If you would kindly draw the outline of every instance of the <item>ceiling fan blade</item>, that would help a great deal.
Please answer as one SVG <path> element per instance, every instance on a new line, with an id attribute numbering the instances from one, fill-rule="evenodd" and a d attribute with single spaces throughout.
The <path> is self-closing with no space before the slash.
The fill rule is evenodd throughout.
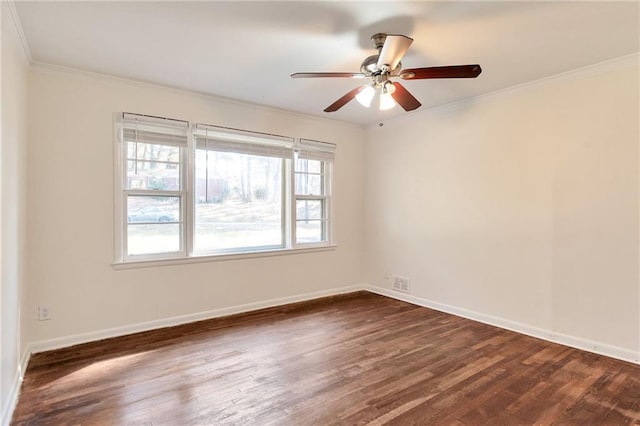
<path id="1" fill-rule="evenodd" d="M 392 92 L 391 95 L 396 102 L 406 111 L 411 111 L 416 109 L 420 107 L 421 103 L 412 95 L 399 83 L 395 82 L 393 84 L 396 90 Z"/>
<path id="2" fill-rule="evenodd" d="M 416 68 L 402 70 L 399 76 L 405 80 L 420 79 L 456 78 L 476 78 L 482 71 L 480 65 L 476 64 L 472 65 L 461 65 L 436 67 Z"/>
<path id="3" fill-rule="evenodd" d="M 352 90 L 340 98 L 328 107 L 323 110 L 326 112 L 335 112 L 346 104 L 350 101 L 356 97 L 356 95 L 366 88 L 369 85 L 364 85 Z"/>
<path id="4" fill-rule="evenodd" d="M 323 78 L 327 77 L 348 78 L 363 78 L 367 77 L 364 74 L 360 73 L 336 72 L 303 72 L 299 73 L 290 74 L 292 78 Z"/>
<path id="5" fill-rule="evenodd" d="M 378 70 L 381 70 L 383 66 L 387 65 L 390 71 L 395 69 L 402 58 L 413 41 L 411 38 L 401 35 L 387 35 L 383 46 L 380 52 L 377 64 L 376 66 Z"/>

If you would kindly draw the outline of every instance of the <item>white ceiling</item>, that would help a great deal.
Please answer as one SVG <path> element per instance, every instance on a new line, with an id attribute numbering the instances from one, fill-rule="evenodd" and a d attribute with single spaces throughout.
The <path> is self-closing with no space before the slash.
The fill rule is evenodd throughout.
<path id="1" fill-rule="evenodd" d="M 16 7 L 34 62 L 53 64 L 170 86 L 354 123 L 369 124 L 406 113 L 399 107 L 384 112 L 365 108 L 353 101 L 335 113 L 324 113 L 323 109 L 348 91 L 362 84 L 363 80 L 339 79 L 290 79 L 293 72 L 324 71 L 358 72 L 362 59 L 375 53 L 369 37 L 378 32 L 404 34 L 415 39 L 403 61 L 403 68 L 480 63 L 484 72 L 476 79 L 423 80 L 402 82 L 423 104 L 420 110 L 520 84 L 639 51 L 639 2 L 499 1 L 349 2 L 345 1 L 301 2 L 219 2 L 126 2 L 104 1 L 100 2 L 16 1 Z"/>

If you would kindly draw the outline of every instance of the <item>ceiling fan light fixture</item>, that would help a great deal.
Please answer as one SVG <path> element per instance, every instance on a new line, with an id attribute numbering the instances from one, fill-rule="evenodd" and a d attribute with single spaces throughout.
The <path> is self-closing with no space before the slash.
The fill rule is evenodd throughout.
<path id="1" fill-rule="evenodd" d="M 395 91 L 395 87 L 392 83 L 388 82 L 382 86 L 380 94 L 379 107 L 380 110 L 389 110 L 395 107 L 396 103 L 391 94 Z"/>
<path id="2" fill-rule="evenodd" d="M 392 97 L 389 93 L 381 93 L 380 98 L 379 110 L 389 110 L 395 107 L 396 103 Z"/>
<path id="3" fill-rule="evenodd" d="M 361 91 L 356 96 L 356 100 L 363 106 L 368 108 L 371 104 L 373 98 L 375 94 L 375 89 L 372 85 L 368 85 Z"/>

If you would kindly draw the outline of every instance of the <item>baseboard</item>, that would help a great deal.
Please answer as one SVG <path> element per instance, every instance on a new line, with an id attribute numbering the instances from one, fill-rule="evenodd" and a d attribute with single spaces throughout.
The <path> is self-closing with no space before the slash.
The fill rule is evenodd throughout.
<path id="1" fill-rule="evenodd" d="M 272 307 L 330 296 L 349 293 L 362 290 L 366 287 L 362 285 L 355 285 L 331 289 L 257 302 L 216 309 L 208 311 L 139 323 L 97 331 L 72 335 L 59 338 L 35 341 L 27 345 L 28 353 L 37 353 L 71 346 L 84 343 L 141 332 L 199 321 Z"/>
<path id="2" fill-rule="evenodd" d="M 9 425 L 14 411 L 17 403 L 20 388 L 21 384 L 21 379 L 18 371 L 17 373 L 16 371 L 10 391 L 7 397 L 7 403 L 3 410 L 0 424 L 3 426 Z"/>
<path id="3" fill-rule="evenodd" d="M 366 291 L 436 310 L 512 331 L 555 343 L 629 362 L 640 364 L 640 353 L 623 348 L 603 343 L 535 327 L 525 324 L 457 307 L 436 302 L 408 294 L 376 286 L 369 285 L 364 287 Z"/>
<path id="4" fill-rule="evenodd" d="M 548 341 L 637 364 L 640 364 L 640 353 L 631 350 L 535 327 L 514 321 L 432 301 L 412 295 L 372 285 L 353 285 L 343 287 L 234 306 L 197 313 L 140 323 L 92 332 L 32 342 L 28 345 L 23 359 L 22 372 L 25 370 L 30 354 L 67 347 L 79 344 L 146 331 L 204 320 L 299 302 L 330 296 L 349 293 L 364 290 L 392 298 L 498 327 Z M 11 396 L 16 399 L 20 380 L 19 372 L 15 394 Z"/>
<path id="5" fill-rule="evenodd" d="M 30 356 L 30 352 L 26 348 L 21 357 L 20 364 L 13 380 L 9 394 L 7 397 L 7 403 L 0 418 L 0 425 L 7 426 L 10 424 L 18 399 L 24 374 L 26 370 Z"/>

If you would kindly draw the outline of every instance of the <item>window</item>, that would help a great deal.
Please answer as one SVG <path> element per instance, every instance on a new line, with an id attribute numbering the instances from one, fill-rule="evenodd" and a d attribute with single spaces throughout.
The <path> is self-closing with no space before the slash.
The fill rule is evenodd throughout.
<path id="1" fill-rule="evenodd" d="M 124 144 L 122 207 L 124 221 L 123 234 L 124 257 L 133 258 L 143 255 L 147 257 L 166 257 L 185 254 L 184 228 L 185 194 L 184 161 L 188 138 L 188 123 L 175 120 L 161 119 L 130 114 L 124 114 L 122 135 Z"/>
<path id="2" fill-rule="evenodd" d="M 295 232 L 297 244 L 320 243 L 328 241 L 329 231 L 329 210 L 330 166 L 333 159 L 333 146 L 326 143 L 301 139 L 297 147 L 295 158 L 294 186 L 295 204 Z"/>
<path id="3" fill-rule="evenodd" d="M 196 149 L 195 160 L 195 192 L 196 196 L 195 213 L 194 252 L 198 254 L 225 252 L 251 251 L 284 248 L 287 244 L 286 170 L 290 168 L 294 139 L 198 125 L 195 130 Z"/>
<path id="4" fill-rule="evenodd" d="M 330 181 L 335 145 L 323 142 L 279 136 L 199 124 L 190 126 L 187 122 L 126 113 L 119 117 L 119 137 L 116 185 L 116 217 L 117 227 L 116 262 L 207 256 L 226 254 L 280 250 L 331 245 Z"/>

